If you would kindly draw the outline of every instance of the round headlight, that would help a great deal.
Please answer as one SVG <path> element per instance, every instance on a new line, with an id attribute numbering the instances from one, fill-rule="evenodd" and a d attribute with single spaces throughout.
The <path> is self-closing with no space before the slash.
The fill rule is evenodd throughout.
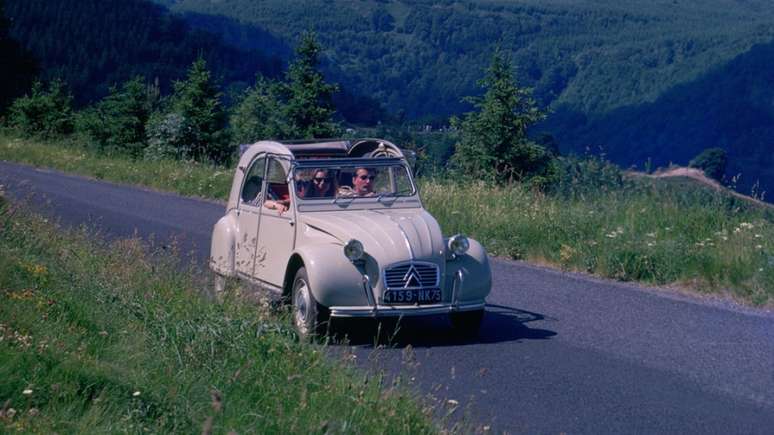
<path id="1" fill-rule="evenodd" d="M 344 245 L 344 253 L 347 258 L 351 261 L 355 261 L 359 260 L 363 257 L 364 253 L 364 249 L 362 243 L 356 239 L 352 239 Z"/>
<path id="2" fill-rule="evenodd" d="M 468 250 L 470 246 L 469 240 L 466 236 L 461 234 L 458 234 L 453 236 L 449 239 L 448 244 L 449 250 L 458 256 L 465 254 Z"/>

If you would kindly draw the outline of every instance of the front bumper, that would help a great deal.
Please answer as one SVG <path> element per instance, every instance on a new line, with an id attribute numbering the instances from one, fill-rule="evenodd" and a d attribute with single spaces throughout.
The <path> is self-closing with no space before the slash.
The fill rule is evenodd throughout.
<path id="1" fill-rule="evenodd" d="M 473 303 L 460 304 L 406 305 L 399 306 L 389 305 L 363 306 L 334 306 L 329 308 L 331 317 L 370 317 L 374 318 L 381 317 L 398 317 L 436 315 L 462 311 L 484 310 L 485 304 L 484 300 Z"/>

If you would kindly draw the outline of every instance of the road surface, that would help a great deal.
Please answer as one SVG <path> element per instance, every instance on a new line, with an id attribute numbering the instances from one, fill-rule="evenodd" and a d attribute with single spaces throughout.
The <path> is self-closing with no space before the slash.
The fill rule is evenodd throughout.
<path id="1" fill-rule="evenodd" d="M 774 434 L 774 313 L 744 308 L 727 302 L 692 298 L 674 293 L 546 269 L 520 262 L 492 259 L 494 282 L 480 336 L 466 341 L 450 335 L 442 318 L 412 320 L 402 327 L 393 345 L 373 347 L 371 338 L 354 335 L 352 346 L 340 346 L 353 353 L 361 365 L 399 377 L 423 394 L 431 395 L 453 411 L 451 419 L 462 417 L 473 428 L 512 433 L 617 433 L 715 433 Z M 162 241 L 175 237 L 183 253 L 190 252 L 199 262 L 207 258 L 212 225 L 224 213 L 222 204 L 0 162 L 0 182 L 11 196 L 28 201 L 35 209 L 58 218 L 63 225 L 94 225 L 110 237 L 138 235 Z"/>

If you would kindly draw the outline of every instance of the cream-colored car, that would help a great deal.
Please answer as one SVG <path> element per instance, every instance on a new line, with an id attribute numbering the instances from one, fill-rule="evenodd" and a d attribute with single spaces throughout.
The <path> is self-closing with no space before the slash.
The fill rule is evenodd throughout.
<path id="1" fill-rule="evenodd" d="M 485 299 L 491 289 L 491 273 L 486 252 L 479 243 L 460 234 L 444 239 L 437 221 L 423 208 L 406 156 L 392 143 L 375 138 L 349 141 L 315 142 L 290 142 L 262 141 L 247 147 L 242 154 L 235 174 L 225 215 L 214 226 L 211 249 L 210 267 L 216 274 L 216 291 L 222 291 L 226 277 L 237 277 L 281 295 L 292 304 L 294 324 L 301 336 L 317 334 L 330 317 L 366 317 L 411 316 L 448 314 L 454 327 L 465 333 L 477 331 L 484 313 Z"/>

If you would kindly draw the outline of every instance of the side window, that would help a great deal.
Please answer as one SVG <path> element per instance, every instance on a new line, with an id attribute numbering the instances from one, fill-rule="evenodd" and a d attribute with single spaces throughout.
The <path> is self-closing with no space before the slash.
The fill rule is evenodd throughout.
<path id="1" fill-rule="evenodd" d="M 266 157 L 260 157 L 255 160 L 246 175 L 241 194 L 241 202 L 253 205 L 260 205 L 261 202 L 260 195 L 262 188 L 266 164 Z"/>
<path id="2" fill-rule="evenodd" d="M 289 205 L 289 193 L 287 181 L 287 174 L 280 160 L 276 158 L 272 158 L 269 162 L 267 177 L 267 183 L 268 187 L 265 201 L 271 200 L 273 201 L 288 202 L 284 205 Z"/>

